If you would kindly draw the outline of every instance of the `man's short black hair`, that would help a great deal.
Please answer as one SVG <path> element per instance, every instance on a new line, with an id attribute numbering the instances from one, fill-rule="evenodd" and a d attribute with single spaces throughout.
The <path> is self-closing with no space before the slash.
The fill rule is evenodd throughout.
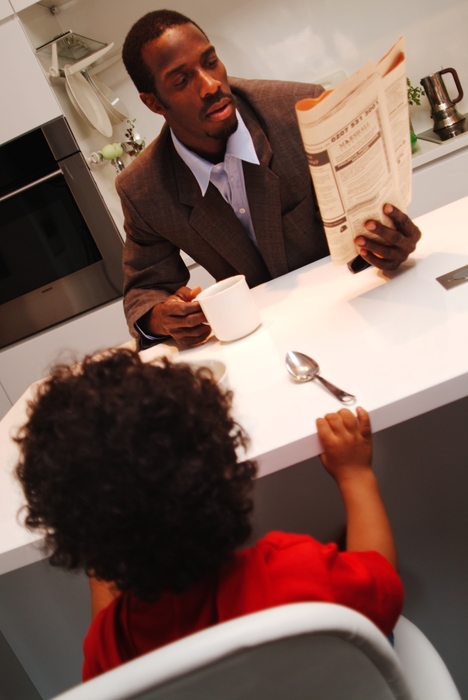
<path id="1" fill-rule="evenodd" d="M 206 36 L 205 32 L 194 22 L 186 16 L 176 11 L 163 9 L 148 13 L 135 23 L 128 33 L 123 46 L 122 55 L 124 64 L 139 93 L 155 93 L 154 77 L 142 58 L 143 47 L 149 42 L 159 38 L 163 33 L 172 27 L 190 23 L 196 27 Z"/>
<path id="2" fill-rule="evenodd" d="M 141 599 L 154 600 L 164 591 L 182 592 L 223 565 L 250 534 L 251 490 L 256 468 L 251 461 L 239 461 L 237 451 L 246 449 L 247 436 L 231 416 L 232 392 L 219 390 L 208 369 L 193 369 L 184 363 L 144 363 L 134 351 L 119 349 L 98 357 L 87 357 L 79 367 L 58 366 L 42 385 L 28 409 L 28 421 L 16 438 L 21 452 L 17 472 L 27 498 L 25 525 L 46 535 L 46 553 L 51 555 L 51 564 L 71 570 L 82 570 L 102 580 L 114 582 L 119 590 L 131 591 Z"/>

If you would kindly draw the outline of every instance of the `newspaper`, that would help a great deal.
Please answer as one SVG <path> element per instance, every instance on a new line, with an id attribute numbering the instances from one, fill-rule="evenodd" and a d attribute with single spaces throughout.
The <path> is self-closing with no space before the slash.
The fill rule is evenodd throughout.
<path id="1" fill-rule="evenodd" d="M 344 264 L 355 258 L 358 253 L 354 240 L 357 236 L 376 237 L 363 226 L 368 219 L 381 220 L 386 226 L 393 226 L 392 221 L 381 212 L 384 203 L 389 202 L 405 212 L 411 198 L 411 153 L 404 45 L 402 36 L 376 66 L 371 60 L 332 91 L 325 91 L 319 98 L 302 100 L 295 105 L 298 121 L 333 263 Z"/>

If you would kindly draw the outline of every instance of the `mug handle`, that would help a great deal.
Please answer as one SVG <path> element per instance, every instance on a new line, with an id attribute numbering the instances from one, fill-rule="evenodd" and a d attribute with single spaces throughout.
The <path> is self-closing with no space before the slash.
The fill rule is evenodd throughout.
<path id="1" fill-rule="evenodd" d="M 447 68 L 440 71 L 439 74 L 441 75 L 451 73 L 458 91 L 458 95 L 456 99 L 452 99 L 451 101 L 454 105 L 459 102 L 463 99 L 464 93 L 458 77 L 456 70 L 452 68 Z"/>

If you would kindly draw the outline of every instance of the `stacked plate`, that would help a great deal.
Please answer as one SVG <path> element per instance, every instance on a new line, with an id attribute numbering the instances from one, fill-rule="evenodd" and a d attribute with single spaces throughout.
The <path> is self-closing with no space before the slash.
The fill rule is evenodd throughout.
<path id="1" fill-rule="evenodd" d="M 129 118 L 129 112 L 126 106 L 118 96 L 96 75 L 86 75 L 87 79 L 94 89 L 97 94 L 110 118 L 111 122 L 115 124 L 122 122 Z"/>
<path id="2" fill-rule="evenodd" d="M 102 80 L 95 75 L 90 76 L 86 69 L 94 62 L 100 58 L 113 47 L 113 42 L 102 49 L 73 64 L 68 64 L 64 66 L 66 88 L 69 99 L 81 118 L 91 127 L 97 130 L 106 137 L 111 137 L 113 132 L 113 124 L 122 122 L 129 118 L 129 113 L 127 108 L 124 104 Z"/>

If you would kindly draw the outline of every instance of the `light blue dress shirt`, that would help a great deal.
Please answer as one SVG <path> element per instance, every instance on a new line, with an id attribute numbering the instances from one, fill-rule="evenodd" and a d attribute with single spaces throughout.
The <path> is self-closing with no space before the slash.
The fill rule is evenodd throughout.
<path id="1" fill-rule="evenodd" d="M 238 120 L 238 129 L 228 138 L 224 162 L 214 165 L 199 156 L 182 144 L 171 129 L 171 135 L 175 149 L 194 175 L 204 197 L 211 181 L 223 197 L 230 205 L 252 242 L 257 246 L 256 238 L 251 216 L 245 185 L 242 163 L 243 160 L 253 164 L 260 165 L 250 133 L 238 112 L 236 112 Z M 135 327 L 144 338 L 151 341 L 162 341 L 169 336 L 153 336 L 144 332 L 136 322 Z"/>
<path id="2" fill-rule="evenodd" d="M 205 196 L 210 181 L 215 186 L 223 197 L 230 205 L 252 242 L 257 245 L 256 238 L 251 216 L 245 185 L 242 160 L 259 166 L 259 160 L 257 156 L 251 136 L 240 115 L 237 111 L 238 129 L 228 138 L 224 161 L 214 165 L 199 156 L 182 144 L 171 129 L 172 140 L 176 151 L 192 172 L 200 187 L 202 196 Z"/>

